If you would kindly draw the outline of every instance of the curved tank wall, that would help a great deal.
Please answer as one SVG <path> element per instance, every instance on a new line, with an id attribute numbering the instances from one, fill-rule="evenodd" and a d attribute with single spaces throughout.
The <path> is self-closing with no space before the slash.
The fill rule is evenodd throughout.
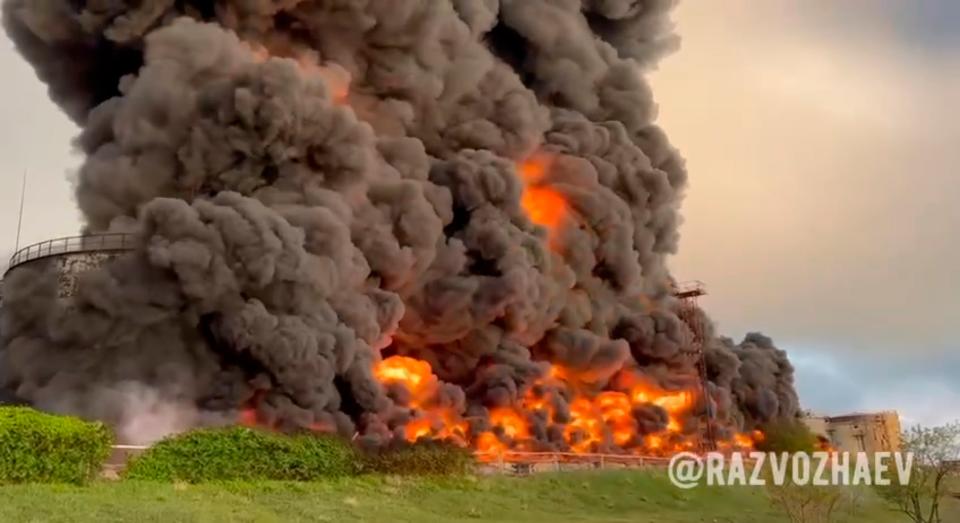
<path id="1" fill-rule="evenodd" d="M 90 235 L 50 240 L 26 247 L 18 251 L 12 257 L 4 278 L 21 268 L 44 264 L 54 264 L 58 277 L 58 294 L 61 298 L 70 297 L 75 293 L 78 280 L 78 275 L 101 266 L 105 263 L 123 252 L 132 250 L 135 244 L 134 236 L 125 234 L 107 234 L 103 235 Z M 2 286 L 0 286 L 0 306 L 2 306 Z"/>
<path id="2" fill-rule="evenodd" d="M 123 234 L 108 234 L 106 235 L 90 235 L 50 240 L 29 246 L 16 252 L 11 259 L 3 279 L 19 270 L 29 267 L 42 265 L 48 268 L 52 264 L 57 275 L 58 285 L 58 296 L 63 299 L 72 296 L 76 291 L 80 274 L 101 266 L 111 259 L 126 251 L 132 250 L 136 243 L 132 236 Z M 27 404 L 11 392 L 0 388 L 0 405 L 19 404 Z M 4 282 L 0 279 L 0 311 L 4 307 L 3 290 Z"/>

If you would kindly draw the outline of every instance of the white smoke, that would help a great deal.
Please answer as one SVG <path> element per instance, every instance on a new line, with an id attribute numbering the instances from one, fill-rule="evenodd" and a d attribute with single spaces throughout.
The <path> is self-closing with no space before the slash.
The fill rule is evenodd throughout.
<path id="1" fill-rule="evenodd" d="M 116 429 L 118 442 L 135 445 L 150 445 L 168 436 L 180 433 L 196 426 L 200 420 L 201 416 L 195 407 L 187 403 L 174 403 L 161 396 L 156 389 L 131 382 L 120 385 L 112 394 L 120 395 L 121 411 L 121 420 Z"/>

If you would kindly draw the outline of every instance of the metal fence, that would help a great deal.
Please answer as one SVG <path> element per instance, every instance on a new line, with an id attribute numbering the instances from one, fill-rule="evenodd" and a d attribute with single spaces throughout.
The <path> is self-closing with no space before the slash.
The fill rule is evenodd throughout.
<path id="1" fill-rule="evenodd" d="M 615 454 L 553 452 L 523 452 L 510 451 L 501 453 L 475 453 L 480 473 L 524 475 L 541 472 L 557 472 L 571 470 L 598 469 L 648 468 L 664 468 L 668 466 L 670 458 L 650 456 Z"/>
<path id="2" fill-rule="evenodd" d="M 123 251 L 133 249 L 136 243 L 134 235 L 119 233 L 68 237 L 49 240 L 32 245 L 18 251 L 11 257 L 7 271 L 19 265 L 32 261 L 53 256 L 77 253 L 105 251 Z"/>

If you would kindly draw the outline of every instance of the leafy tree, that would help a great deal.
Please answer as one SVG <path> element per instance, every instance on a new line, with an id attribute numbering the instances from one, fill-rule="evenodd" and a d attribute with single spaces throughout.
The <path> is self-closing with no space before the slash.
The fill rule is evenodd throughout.
<path id="1" fill-rule="evenodd" d="M 860 504 L 860 494 L 854 489 L 832 486 L 794 483 L 792 479 L 792 463 L 787 461 L 786 482 L 778 486 L 767 468 L 766 491 L 773 504 L 781 509 L 791 523 L 830 523 L 836 521 L 841 516 L 855 511 Z M 763 426 L 764 439 L 756 444 L 759 451 L 795 454 L 808 453 L 823 449 L 824 445 L 812 431 L 800 419 L 781 419 Z"/>
<path id="2" fill-rule="evenodd" d="M 940 506 L 946 492 L 951 473 L 957 470 L 956 464 L 960 454 L 960 421 L 943 426 L 933 427 L 916 426 L 903 433 L 903 452 L 913 452 L 913 461 L 908 478 L 903 478 L 903 485 L 898 477 L 894 478 L 889 486 L 876 486 L 878 494 L 915 523 L 941 523 Z"/>

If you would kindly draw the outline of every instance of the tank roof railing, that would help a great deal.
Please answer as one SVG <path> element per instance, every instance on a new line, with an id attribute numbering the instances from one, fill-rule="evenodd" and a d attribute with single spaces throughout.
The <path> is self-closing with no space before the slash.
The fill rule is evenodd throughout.
<path id="1" fill-rule="evenodd" d="M 699 297 L 707 294 L 705 285 L 702 281 L 696 280 L 692 280 L 690 281 L 678 282 L 673 284 L 673 295 L 678 298 L 682 299 Z"/>
<path id="2" fill-rule="evenodd" d="M 64 255 L 91 252 L 111 252 L 132 250 L 136 245 L 136 239 L 134 235 L 123 233 L 100 234 L 68 237 L 47 240 L 21 249 L 12 256 L 6 271 L 8 272 L 16 267 L 26 263 L 45 258 Z"/>

